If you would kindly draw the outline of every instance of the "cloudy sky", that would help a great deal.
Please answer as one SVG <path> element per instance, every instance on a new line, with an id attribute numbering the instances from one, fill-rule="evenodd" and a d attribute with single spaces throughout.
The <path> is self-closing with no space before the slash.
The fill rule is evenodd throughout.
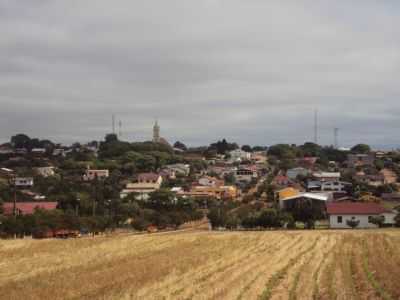
<path id="1" fill-rule="evenodd" d="M 343 147 L 363 141 L 378 146 L 399 145 L 400 111 L 400 1 L 340 0 L 336 1 L 196 0 L 167 1 L 51 0 L 0 0 L 0 141 L 6 141 L 15 133 L 23 132 L 35 137 L 47 138 L 66 143 L 99 139 L 111 130 L 111 115 L 122 121 L 122 138 L 130 141 L 150 139 L 153 121 L 158 118 L 163 136 L 172 142 L 180 140 L 190 145 L 208 144 L 222 137 L 241 143 L 268 145 L 280 142 L 300 143 L 313 139 L 313 116 L 315 107 L 319 112 L 319 141 L 324 144 L 333 144 L 333 128 L 340 127 L 339 142 Z"/>

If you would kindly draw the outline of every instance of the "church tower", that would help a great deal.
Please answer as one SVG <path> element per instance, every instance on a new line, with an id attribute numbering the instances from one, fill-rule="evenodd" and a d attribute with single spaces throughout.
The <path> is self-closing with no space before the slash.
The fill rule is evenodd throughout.
<path id="1" fill-rule="evenodd" d="M 160 125 L 159 127 L 158 123 L 156 119 L 154 126 L 153 127 L 153 142 L 155 143 L 159 143 L 160 141 Z"/>

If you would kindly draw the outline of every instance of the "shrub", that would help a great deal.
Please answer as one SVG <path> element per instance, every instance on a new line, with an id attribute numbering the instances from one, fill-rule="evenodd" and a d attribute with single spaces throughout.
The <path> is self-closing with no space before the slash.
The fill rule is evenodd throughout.
<path id="1" fill-rule="evenodd" d="M 347 220 L 346 224 L 353 229 L 357 227 L 358 227 L 358 226 L 360 222 L 359 220 Z"/>

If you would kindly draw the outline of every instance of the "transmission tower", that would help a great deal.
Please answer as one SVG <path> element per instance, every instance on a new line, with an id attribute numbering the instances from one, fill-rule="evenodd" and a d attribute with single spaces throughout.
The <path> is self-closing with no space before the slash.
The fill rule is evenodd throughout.
<path id="1" fill-rule="evenodd" d="M 318 144 L 318 111 L 319 110 L 315 109 L 314 114 L 314 143 L 317 144 Z"/>
<path id="2" fill-rule="evenodd" d="M 338 140 L 339 134 L 339 128 L 334 128 L 334 146 L 337 150 L 339 148 L 339 144 Z"/>

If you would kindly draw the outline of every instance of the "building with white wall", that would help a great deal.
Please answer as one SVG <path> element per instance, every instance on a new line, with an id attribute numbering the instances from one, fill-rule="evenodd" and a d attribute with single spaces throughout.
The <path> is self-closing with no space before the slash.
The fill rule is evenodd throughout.
<path id="1" fill-rule="evenodd" d="M 372 223 L 372 219 L 375 217 L 384 216 L 384 224 L 389 226 L 395 224 L 395 220 L 396 213 L 386 209 L 381 205 L 376 203 L 358 202 L 333 202 L 327 204 L 327 213 L 329 217 L 330 228 L 352 228 L 348 225 L 348 221 L 354 221 L 358 222 L 357 228 L 375 228 L 378 226 Z"/>

